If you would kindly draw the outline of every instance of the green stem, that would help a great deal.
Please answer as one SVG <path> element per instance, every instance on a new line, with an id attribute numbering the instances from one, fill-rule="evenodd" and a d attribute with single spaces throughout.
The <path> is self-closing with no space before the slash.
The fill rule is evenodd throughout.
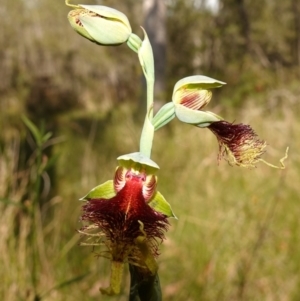
<path id="1" fill-rule="evenodd" d="M 154 91 L 155 72 L 154 71 L 154 62 L 153 51 L 149 40 L 147 34 L 143 28 L 142 29 L 144 32 L 144 39 L 138 51 L 139 60 L 143 70 L 145 76 L 147 88 L 147 109 L 143 129 L 141 134 L 140 145 L 140 152 L 144 155 L 150 158 L 151 154 L 152 145 L 154 136 L 154 126 L 152 125 L 153 113 Z"/>
<path id="2" fill-rule="evenodd" d="M 112 261 L 111 264 L 111 271 L 110 286 L 107 288 L 100 288 L 100 290 L 102 294 L 111 295 L 115 295 L 120 293 L 121 288 L 121 284 L 123 272 L 124 264 L 123 262 L 116 261 Z"/>
<path id="3" fill-rule="evenodd" d="M 31 217 L 32 227 L 31 231 L 32 231 L 31 235 L 32 255 L 32 272 L 31 274 L 33 289 L 36 297 L 37 293 L 37 252 L 38 254 L 37 247 L 37 217 L 38 211 L 41 182 L 41 177 L 42 153 L 42 146 L 38 144 L 37 146 L 36 167 L 36 176 L 34 186 L 34 194 L 32 200 Z"/>
<path id="4" fill-rule="evenodd" d="M 140 152 L 144 155 L 150 158 L 151 157 L 151 153 L 154 135 L 154 126 L 152 125 L 153 113 L 153 106 L 154 84 L 154 80 L 149 80 L 146 76 L 147 90 L 147 110 L 143 127 L 140 140 Z"/>
<path id="5" fill-rule="evenodd" d="M 150 121 L 151 123 L 153 118 L 153 113 L 154 95 L 154 85 L 155 79 L 154 81 L 154 76 L 153 74 L 153 79 L 146 78 L 147 90 L 147 114 Z"/>

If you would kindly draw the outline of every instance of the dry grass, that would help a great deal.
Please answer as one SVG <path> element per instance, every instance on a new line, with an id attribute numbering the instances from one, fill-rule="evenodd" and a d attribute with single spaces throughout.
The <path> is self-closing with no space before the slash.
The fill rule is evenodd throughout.
<path id="1" fill-rule="evenodd" d="M 250 105 L 235 115 L 236 121 L 250 123 L 261 138 L 266 139 L 269 145 L 265 159 L 273 163 L 283 156 L 286 146 L 290 146 L 290 154 L 286 164 L 287 168 L 283 171 L 272 169 L 262 164 L 255 169 L 249 170 L 229 166 L 224 162 L 217 166 L 217 141 L 210 132 L 174 122 L 169 127 L 162 129 L 156 134 L 152 158 L 162 167 L 159 176 L 159 189 L 172 205 L 179 220 L 173 220 L 159 259 L 161 281 L 165 300 L 222 300 L 226 301 L 257 300 L 296 300 L 300 299 L 299 286 L 300 250 L 299 227 L 300 164 L 299 107 L 297 102 L 289 103 L 287 98 L 285 106 L 273 108 L 268 111 Z M 80 131 L 80 127 L 62 127 L 60 131 L 65 137 L 65 142 L 56 146 L 55 151 L 61 153 L 60 160 L 56 166 L 57 180 L 56 196 L 52 197 L 42 206 L 38 221 L 39 227 L 37 238 L 39 265 L 37 291 L 41 296 L 55 286 L 71 280 L 70 284 L 53 290 L 44 296 L 43 300 L 127 300 L 128 275 L 124 280 L 124 290 L 120 296 L 113 298 L 101 297 L 98 288 L 107 284 L 109 277 L 109 265 L 104 258 L 95 259 L 89 247 L 79 247 L 76 229 L 80 227 L 79 219 L 81 203 L 75 201 L 94 186 L 112 177 L 116 163 L 115 158 L 119 155 L 137 150 L 139 130 L 131 120 L 119 124 L 120 113 L 116 112 L 109 124 L 104 126 L 95 121 L 91 122 L 87 134 Z M 0 300 L 31 300 L 34 293 L 31 283 L 31 245 L 27 242 L 32 221 L 26 212 L 26 202 L 28 173 L 18 171 L 18 159 L 20 152 L 20 134 L 15 132 L 5 137 L 0 156 L 0 182 L 1 196 L 5 195 L 5 202 L 0 203 L 1 216 L 0 237 L 0 277 L 3 281 L 0 290 Z M 84 278 L 73 279 L 80 276 Z"/>

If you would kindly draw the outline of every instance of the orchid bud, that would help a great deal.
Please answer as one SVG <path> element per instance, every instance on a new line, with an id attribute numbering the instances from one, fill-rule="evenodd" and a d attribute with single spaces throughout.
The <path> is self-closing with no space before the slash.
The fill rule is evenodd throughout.
<path id="1" fill-rule="evenodd" d="M 76 8 L 68 13 L 68 18 L 70 23 L 74 30 L 84 37 L 95 43 L 102 45 L 119 45 L 127 41 L 132 32 L 130 24 L 125 14 L 119 11 L 109 7 L 97 5 L 70 5 L 66 0 L 66 4 L 70 6 Z"/>

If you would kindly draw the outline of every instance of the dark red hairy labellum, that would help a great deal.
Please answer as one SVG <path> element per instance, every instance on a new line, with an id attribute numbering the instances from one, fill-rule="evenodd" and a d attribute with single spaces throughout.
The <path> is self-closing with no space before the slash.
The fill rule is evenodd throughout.
<path id="1" fill-rule="evenodd" d="M 251 139 L 252 140 L 257 137 L 257 135 L 251 127 L 251 126 L 243 124 L 236 124 L 230 123 L 226 121 L 219 121 L 211 123 L 211 124 L 208 128 L 221 140 L 233 146 L 236 145 L 240 145 L 243 141 Z"/>
<path id="2" fill-rule="evenodd" d="M 266 146 L 266 142 L 259 139 L 257 135 L 251 127 L 251 126 L 243 124 L 236 124 L 230 123 L 226 121 L 219 121 L 211 123 L 208 127 L 216 136 L 218 140 L 219 146 L 219 160 L 227 154 L 226 160 L 231 164 L 235 164 L 246 167 L 255 167 L 255 163 L 259 162 L 260 156 L 264 153 L 264 149 Z"/>
<path id="3" fill-rule="evenodd" d="M 105 234 L 106 238 L 113 244 L 119 244 L 124 246 L 124 248 L 134 244 L 134 240 L 139 236 L 143 235 L 139 221 L 142 222 L 144 231 L 152 249 L 154 255 L 156 255 L 158 243 L 164 239 L 164 233 L 167 229 L 169 224 L 166 217 L 162 214 L 155 211 L 146 203 L 142 193 L 142 187 L 139 179 L 130 181 L 128 181 L 122 189 L 118 192 L 116 196 L 108 200 L 106 199 L 91 199 L 83 207 L 83 211 L 82 220 L 88 221 L 97 225 L 101 231 Z"/>

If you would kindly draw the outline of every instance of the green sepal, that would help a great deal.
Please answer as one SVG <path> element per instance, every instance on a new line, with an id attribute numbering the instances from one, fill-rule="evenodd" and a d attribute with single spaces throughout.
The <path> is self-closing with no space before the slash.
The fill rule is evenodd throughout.
<path id="1" fill-rule="evenodd" d="M 226 83 L 209 77 L 201 75 L 196 75 L 192 76 L 186 77 L 180 80 L 175 84 L 173 92 L 173 96 L 175 94 L 177 90 L 182 89 L 183 87 L 188 89 L 190 85 L 191 88 L 195 88 L 195 86 L 200 89 L 206 89 L 217 88 L 222 86 L 226 84 Z"/>
<path id="2" fill-rule="evenodd" d="M 95 187 L 87 194 L 83 197 L 78 200 L 83 201 L 84 201 L 92 199 L 109 199 L 117 195 L 114 189 L 114 187 L 113 180 L 109 180 L 104 183 Z"/>
<path id="3" fill-rule="evenodd" d="M 128 38 L 131 33 L 130 29 L 123 23 L 113 19 L 109 19 L 98 17 L 93 17 L 88 15 L 84 15 L 79 17 L 81 22 L 88 33 L 98 44 L 103 45 L 119 45 L 127 41 Z"/>
<path id="4" fill-rule="evenodd" d="M 154 117 L 152 121 L 153 126 L 155 131 L 162 127 L 171 121 L 175 116 L 175 107 L 173 102 L 169 102 L 162 107 L 161 108 Z"/>
<path id="5" fill-rule="evenodd" d="M 197 127 L 201 128 L 205 128 L 211 125 L 214 121 L 212 122 L 211 120 L 207 122 L 203 121 L 200 123 L 196 124 Z M 219 115 L 212 113 L 214 112 L 207 111 L 203 111 L 206 113 L 210 115 L 212 115 L 219 120 L 216 120 L 218 121 L 225 120 L 220 116 Z"/>
<path id="6" fill-rule="evenodd" d="M 171 206 L 166 200 L 163 196 L 159 191 L 156 191 L 156 192 L 148 204 L 151 207 L 156 211 L 163 214 L 168 217 L 172 217 L 177 219 L 177 218 L 172 209 Z"/>
<path id="7" fill-rule="evenodd" d="M 126 154 L 121 156 L 117 158 L 119 165 L 128 169 L 133 168 L 136 170 L 144 169 L 147 174 L 154 174 L 159 170 L 159 166 L 153 161 L 151 159 L 140 152 L 136 152 L 134 153 Z"/>
<path id="8" fill-rule="evenodd" d="M 73 10 L 69 12 L 68 17 L 68 21 L 69 19 L 70 24 L 75 31 L 82 36 L 93 42 L 98 44 L 98 43 L 88 32 L 84 27 L 78 24 L 78 22 L 77 18 L 79 15 L 79 14 L 78 10 Z M 78 12 L 77 15 L 72 14 L 75 12 Z M 83 7 L 82 10 L 84 10 Z"/>
<path id="9" fill-rule="evenodd" d="M 86 5 L 80 4 L 79 6 L 97 14 L 102 17 L 104 17 L 107 19 L 115 20 L 117 22 L 122 22 L 127 28 L 131 30 L 131 27 L 128 19 L 126 15 L 123 13 L 113 8 L 105 6 L 99 5 Z"/>
<path id="10" fill-rule="evenodd" d="M 179 104 L 177 105 L 176 103 L 175 107 L 175 111 L 177 118 L 181 121 L 185 123 L 196 125 L 199 127 L 206 127 L 210 125 L 211 123 L 222 120 L 223 119 L 219 116 L 211 112 L 207 111 L 203 111 L 193 110 Z"/>

